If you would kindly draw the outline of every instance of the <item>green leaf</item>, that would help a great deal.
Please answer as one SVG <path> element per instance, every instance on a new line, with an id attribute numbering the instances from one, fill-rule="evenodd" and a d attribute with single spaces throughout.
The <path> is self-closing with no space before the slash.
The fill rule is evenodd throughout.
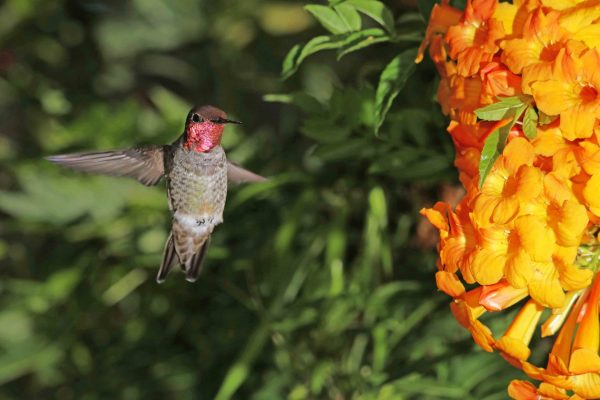
<path id="1" fill-rule="evenodd" d="M 532 140 L 536 137 L 537 133 L 538 114 L 536 112 L 535 108 L 531 105 L 526 108 L 523 120 L 523 130 L 527 138 Z"/>
<path id="2" fill-rule="evenodd" d="M 361 20 L 360 16 L 356 10 L 353 6 L 346 3 L 344 3 L 333 7 L 338 15 L 345 24 L 348 31 L 356 31 L 360 30 L 361 26 Z"/>
<path id="3" fill-rule="evenodd" d="M 514 114 L 518 109 L 531 103 L 531 96 L 522 95 L 518 96 L 503 98 L 498 98 L 498 102 L 475 110 L 477 117 L 483 120 L 492 121 L 497 121 L 514 116 Z"/>
<path id="4" fill-rule="evenodd" d="M 498 151 L 499 138 L 500 134 L 498 129 L 495 129 L 486 139 L 482 151 L 479 166 L 479 172 L 480 176 L 479 183 L 479 187 L 481 187 L 486 178 L 495 162 L 500 154 Z"/>
<path id="5" fill-rule="evenodd" d="M 391 38 L 382 30 L 378 28 L 371 28 L 362 31 L 342 34 L 340 35 L 326 35 L 314 37 L 303 47 L 297 45 L 293 47 L 285 58 L 282 69 L 282 78 L 286 79 L 295 73 L 302 62 L 309 56 L 320 51 L 327 50 L 339 49 L 338 55 L 338 59 L 349 53 L 369 46 L 373 44 L 389 41 Z"/>
<path id="6" fill-rule="evenodd" d="M 356 32 L 347 37 L 342 47 L 338 51 L 337 60 L 350 53 L 367 47 L 377 43 L 387 42 L 391 38 L 381 28 L 371 28 L 357 32 Z"/>
<path id="7" fill-rule="evenodd" d="M 309 12 L 329 31 L 334 34 L 339 34 L 349 32 L 350 30 L 347 24 L 341 16 L 333 9 L 327 6 L 317 5 L 308 5 L 304 8 Z"/>
<path id="8" fill-rule="evenodd" d="M 320 51 L 334 49 L 341 47 L 343 45 L 346 38 L 345 36 L 317 36 L 310 40 L 299 52 L 294 62 L 288 62 L 288 58 L 291 58 L 289 53 L 284 62 L 282 74 L 283 79 L 286 79 L 295 73 L 300 65 L 306 57 Z"/>
<path id="9" fill-rule="evenodd" d="M 424 37 L 422 33 L 423 32 L 414 31 L 416 32 L 411 32 L 403 34 L 398 34 L 392 37 L 391 41 L 395 43 L 404 42 L 408 42 L 421 43 Z"/>
<path id="10" fill-rule="evenodd" d="M 298 63 L 297 59 L 302 49 L 302 45 L 296 44 L 290 50 L 286 56 L 283 62 L 282 69 L 282 75 L 284 78 L 290 76 L 294 73 L 297 68 Z"/>
<path id="11" fill-rule="evenodd" d="M 287 104 L 292 104 L 300 108 L 305 112 L 312 114 L 319 114 L 323 109 L 323 105 L 316 99 L 312 96 L 304 92 L 293 92 L 295 93 L 283 94 L 267 94 L 263 96 L 263 100 L 266 102 L 282 103 Z"/>
<path id="12" fill-rule="evenodd" d="M 391 34 L 395 34 L 395 27 L 393 15 L 389 9 L 382 2 L 375 0 L 349 0 L 345 3 L 353 6 L 360 12 L 371 18 L 380 24 Z"/>
<path id="13" fill-rule="evenodd" d="M 375 132 L 378 132 L 393 101 L 402 89 L 410 76 L 411 76 L 415 69 L 414 59 L 416 55 L 416 49 L 409 49 L 396 56 L 384 69 L 380 77 L 380 80 L 376 92 L 375 102 L 376 118 Z"/>
<path id="14" fill-rule="evenodd" d="M 325 50 L 335 49 L 343 45 L 344 37 L 336 36 L 317 36 L 309 41 L 304 47 L 301 51 L 297 60 L 297 65 L 301 64 L 302 61 L 308 56 L 320 51 Z"/>
<path id="15" fill-rule="evenodd" d="M 480 176 L 479 185 L 481 187 L 498 157 L 502 154 L 511 129 L 521 116 L 528 106 L 526 103 L 522 103 L 520 107 L 509 112 L 513 114 L 512 119 L 509 123 L 497 129 L 486 139 L 480 160 L 479 169 Z"/>

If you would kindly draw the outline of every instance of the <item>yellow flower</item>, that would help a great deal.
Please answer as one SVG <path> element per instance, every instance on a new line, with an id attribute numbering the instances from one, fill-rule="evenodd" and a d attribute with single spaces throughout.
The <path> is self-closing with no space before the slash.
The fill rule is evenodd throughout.
<path id="1" fill-rule="evenodd" d="M 558 54 L 560 49 L 564 48 L 568 39 L 565 30 L 561 28 L 558 22 L 560 15 L 557 11 L 546 14 L 541 7 L 530 14 L 523 28 L 523 37 L 506 40 L 501 43 L 502 51 L 502 60 L 514 74 L 523 74 L 522 88 L 525 93 L 531 94 L 530 86 L 532 82 L 541 79 L 548 79 L 552 70 L 552 65 Z"/>
<path id="2" fill-rule="evenodd" d="M 435 276 L 437 287 L 452 298 L 451 309 L 457 321 L 470 332 L 475 342 L 486 351 L 497 351 L 509 362 L 540 383 L 537 387 L 529 382 L 512 381 L 507 391 L 512 398 L 532 400 L 600 398 L 600 273 L 600 30 L 600 0 L 527 0 L 498 4 L 496 0 L 471 0 L 460 20 L 456 20 L 457 12 L 445 4 L 435 9 L 438 14 L 420 51 L 430 41 L 430 53 L 441 77 L 438 98 L 444 111 L 452 120 L 448 128 L 456 149 L 455 163 L 467 194 L 454 210 L 445 202 L 421 211 L 440 232 L 438 270 Z M 524 92 L 532 95 L 539 120 L 535 138 L 529 139 L 532 130 L 525 128 L 530 119 L 520 117 L 510 132 L 507 145 L 479 188 L 479 160 L 487 137 L 509 120 L 483 121 L 477 119 L 475 109 L 496 101 L 497 96 L 519 95 L 519 85 Z M 545 369 L 530 363 L 530 342 L 540 323 L 542 337 L 556 336 Z M 493 332 L 480 318 L 487 313 L 499 313 L 511 307 L 520 307 L 518 314 L 504 333 Z"/>
<path id="3" fill-rule="evenodd" d="M 548 358 L 547 368 L 539 368 L 525 361 L 522 365 L 523 369 L 531 378 L 547 382 L 556 387 L 572 391 L 583 398 L 595 399 L 600 397 L 600 356 L 598 355 L 600 339 L 599 326 L 598 304 L 600 300 L 600 280 L 597 274 L 593 287 L 577 293 L 578 299 L 561 329 Z"/>
<path id="4" fill-rule="evenodd" d="M 470 291 L 457 298 L 450 304 L 451 310 L 456 320 L 464 327 L 469 330 L 475 342 L 485 351 L 492 352 L 493 350 L 494 339 L 490 329 L 477 319 L 485 312 L 485 308 L 478 304 L 481 291 L 481 287 Z"/>
<path id="5" fill-rule="evenodd" d="M 564 388 L 562 389 L 548 383 L 544 382 L 540 384 L 539 388 L 536 388 L 532 383 L 527 381 L 514 380 L 509 384 L 508 393 L 511 398 L 517 400 L 583 400 L 583 398 L 577 395 L 569 396 Z"/>
<path id="6" fill-rule="evenodd" d="M 501 311 L 515 304 L 528 296 L 528 291 L 524 288 L 516 288 L 508 283 L 507 281 L 502 281 L 493 285 L 482 286 L 481 293 L 479 299 L 479 304 L 489 311 Z"/>
<path id="7" fill-rule="evenodd" d="M 557 10 L 563 10 L 571 8 L 585 1 L 586 0 L 541 0 L 541 2 L 544 6 Z"/>
<path id="8" fill-rule="evenodd" d="M 470 258 L 474 249 L 476 241 L 475 237 L 476 233 L 474 227 L 470 220 L 469 211 L 464 201 L 457 208 L 455 213 L 448 204 L 439 202 L 431 209 L 425 209 L 421 210 L 421 214 L 427 217 L 431 223 L 439 229 L 440 233 L 440 242 L 438 246 L 438 250 L 440 255 L 440 270 L 454 274 L 460 269 L 463 279 L 469 283 L 473 283 L 474 281 L 469 268 Z"/>
<path id="9" fill-rule="evenodd" d="M 498 50 L 497 40 L 501 39 L 504 35 L 503 23 L 497 20 L 493 17 L 497 4 L 497 0 L 468 0 L 465 10 L 465 13 L 460 23 L 448 28 L 446 35 L 446 40 L 449 46 L 449 53 L 451 58 L 457 61 L 458 72 L 461 76 L 468 77 L 476 74 L 479 70 L 482 63 L 487 63 L 491 61 L 494 55 Z"/>
<path id="10" fill-rule="evenodd" d="M 588 207 L 591 212 L 597 216 L 600 216 L 600 173 L 598 174 L 594 174 L 586 183 L 583 190 L 583 196 Z"/>
<path id="11" fill-rule="evenodd" d="M 600 0 L 588 0 L 572 8 L 563 11 L 559 19 L 560 26 L 566 30 L 570 38 L 576 40 L 580 41 L 590 48 L 596 48 L 600 47 Z"/>
<path id="12" fill-rule="evenodd" d="M 531 353 L 529 345 L 538 322 L 541 317 L 544 307 L 540 306 L 534 300 L 529 300 L 521 310 L 503 336 L 495 343 L 495 347 L 507 355 L 518 360 L 527 360 Z"/>
<path id="13" fill-rule="evenodd" d="M 566 139 L 571 140 L 587 138 L 593 135 L 596 121 L 600 116 L 600 97 L 597 93 L 600 89 L 600 54 L 595 50 L 589 50 L 580 56 L 578 54 L 561 49 L 557 58 L 550 78 L 546 80 L 540 80 L 533 83 L 531 87 L 534 98 L 540 110 L 549 115 L 560 115 L 560 128 Z"/>
<path id="14" fill-rule="evenodd" d="M 533 148 L 529 142 L 522 138 L 516 138 L 507 145 L 502 156 L 497 162 L 486 179 L 479 195 L 476 199 L 474 210 L 478 224 L 485 226 L 493 223 L 505 224 L 516 218 L 523 203 L 535 199 L 542 192 L 542 175 L 540 170 L 532 166 L 534 157 Z"/>
<path id="15" fill-rule="evenodd" d="M 451 7 L 447 0 L 439 4 L 434 4 L 426 31 L 425 38 L 419 48 L 417 57 L 415 62 L 419 63 L 422 61 L 425 50 L 435 36 L 445 34 L 450 26 L 456 25 L 460 20 L 462 14 L 461 10 Z"/>

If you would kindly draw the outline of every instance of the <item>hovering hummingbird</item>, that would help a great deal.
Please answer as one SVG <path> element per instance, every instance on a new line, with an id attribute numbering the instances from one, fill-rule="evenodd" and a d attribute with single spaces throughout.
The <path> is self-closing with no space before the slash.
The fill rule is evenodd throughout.
<path id="1" fill-rule="evenodd" d="M 164 175 L 166 179 L 169 206 L 172 217 L 172 228 L 166 242 L 162 261 L 156 280 L 161 283 L 175 264 L 179 263 L 188 281 L 193 282 L 198 278 L 214 227 L 223 222 L 223 212 L 226 198 L 228 181 L 234 183 L 266 181 L 266 179 L 227 160 L 225 153 L 220 144 L 225 124 L 231 123 L 240 124 L 240 122 L 228 119 L 226 113 L 215 107 L 207 105 L 191 109 L 187 117 L 183 134 L 171 145 L 147 145 L 129 149 L 97 152 L 65 154 L 46 157 L 50 161 L 80 171 L 116 176 L 131 177 L 148 186 L 156 185 Z"/>

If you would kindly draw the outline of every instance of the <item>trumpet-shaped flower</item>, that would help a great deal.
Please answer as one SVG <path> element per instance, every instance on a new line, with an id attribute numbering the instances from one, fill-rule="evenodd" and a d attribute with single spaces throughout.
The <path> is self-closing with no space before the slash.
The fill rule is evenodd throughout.
<path id="1" fill-rule="evenodd" d="M 589 48 L 600 48 L 600 0 L 589 0 L 579 4 L 575 7 L 563 11 L 559 19 L 560 26 L 566 30 L 570 38 L 584 43 Z"/>
<path id="2" fill-rule="evenodd" d="M 537 80 L 550 78 L 552 65 L 558 54 L 559 50 L 565 47 L 568 37 L 557 21 L 561 15 L 557 12 L 551 12 L 547 15 L 542 8 L 537 8 L 528 18 L 523 29 L 523 37 L 506 40 L 501 43 L 502 51 L 502 60 L 514 74 L 523 74 L 523 92 L 531 94 L 530 84 Z"/>
<path id="3" fill-rule="evenodd" d="M 457 321 L 471 333 L 474 341 L 486 351 L 498 351 L 505 359 L 542 384 L 514 380 L 509 387 L 509 395 L 516 399 L 583 399 L 600 398 L 600 141 L 600 0 L 521 0 L 514 3 L 499 3 L 495 0 L 470 0 L 459 21 L 457 11 L 440 6 L 435 13 L 445 10 L 445 25 L 438 14 L 421 49 L 430 42 L 430 52 L 441 78 L 438 97 L 444 111 L 452 120 L 448 128 L 456 149 L 455 165 L 467 194 L 454 211 L 450 205 L 442 203 L 421 211 L 439 231 L 437 287 L 452 298 L 451 309 Z M 497 112 L 499 121 L 480 121 L 475 111 L 482 106 L 496 102 L 498 96 L 511 97 L 519 94 L 532 94 L 532 101 L 519 109 L 528 111 L 515 116 L 503 151 L 479 187 L 480 157 L 489 150 L 486 141 L 494 131 L 505 126 L 513 116 L 511 108 L 502 113 L 507 102 L 486 110 Z M 556 336 L 546 366 L 541 368 L 529 362 L 530 342 L 540 324 L 542 337 Z M 499 335 L 484 324 L 480 318 L 487 313 L 498 313 L 513 307 L 521 308 L 505 333 Z"/>
<path id="4" fill-rule="evenodd" d="M 516 138 L 507 145 L 502 156 L 497 162 L 485 181 L 475 202 L 474 211 L 479 225 L 484 226 L 494 223 L 505 224 L 516 218 L 523 203 L 533 200 L 540 195 L 542 188 L 542 171 L 532 166 L 534 157 L 533 148 L 527 140 L 522 138 Z"/>
<path id="5" fill-rule="evenodd" d="M 593 135 L 596 121 L 600 116 L 600 97 L 598 92 L 600 88 L 600 54 L 595 50 L 589 50 L 580 56 L 562 49 L 556 59 L 551 76 L 547 79 L 534 82 L 531 87 L 534 98 L 540 110 L 549 115 L 560 115 L 560 128 L 567 140 L 572 140 L 584 138 L 588 138 Z"/>
<path id="6" fill-rule="evenodd" d="M 425 37 L 418 50 L 416 61 L 418 63 L 422 61 L 425 50 L 435 36 L 441 35 L 445 35 L 449 27 L 458 24 L 463 13 L 460 10 L 453 7 L 448 4 L 448 0 L 446 0 L 433 6 L 428 25 L 426 29 Z"/>
<path id="7" fill-rule="evenodd" d="M 537 389 L 531 382 L 518 380 L 514 380 L 509 384 L 508 393 L 511 398 L 517 400 L 584 400 L 583 398 L 577 395 L 570 396 L 565 389 L 562 389 L 548 383 L 542 382 Z"/>
<path id="8" fill-rule="evenodd" d="M 497 62 L 491 62 L 480 70 L 480 75 L 483 83 L 481 98 L 481 102 L 485 104 L 490 104 L 494 102 L 496 98 L 500 96 L 505 97 L 511 97 L 521 93 L 521 77 L 513 73 L 501 63 Z"/>
<path id="9" fill-rule="evenodd" d="M 457 70 L 460 75 L 466 77 L 472 76 L 478 72 L 482 63 L 490 62 L 499 48 L 496 42 L 504 36 L 504 30 L 502 22 L 492 18 L 497 5 L 497 0 L 469 0 L 466 6 L 464 15 L 460 23 L 448 28 L 446 39 L 449 45 L 449 53 L 451 58 L 457 61 Z"/>
<path id="10" fill-rule="evenodd" d="M 541 0 L 541 4 L 546 7 L 557 10 L 566 10 L 574 7 L 581 3 L 582 3 L 586 0 Z"/>

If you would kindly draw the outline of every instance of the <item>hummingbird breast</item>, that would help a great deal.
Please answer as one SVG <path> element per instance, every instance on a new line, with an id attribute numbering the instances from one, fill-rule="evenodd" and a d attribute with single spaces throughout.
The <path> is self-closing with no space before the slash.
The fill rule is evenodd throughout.
<path id="1" fill-rule="evenodd" d="M 225 153 L 221 146 L 217 146 L 211 150 L 203 153 L 185 149 L 180 147 L 175 149 L 172 155 L 171 166 L 167 180 L 170 209 L 173 215 L 173 231 L 176 250 L 182 263 L 194 255 L 199 249 L 212 232 L 215 226 L 223 222 L 223 212 L 227 191 L 227 163 Z"/>

